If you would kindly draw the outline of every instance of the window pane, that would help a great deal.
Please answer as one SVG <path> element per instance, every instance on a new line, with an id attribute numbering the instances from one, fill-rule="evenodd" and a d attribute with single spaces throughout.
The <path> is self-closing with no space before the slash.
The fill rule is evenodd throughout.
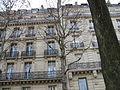
<path id="1" fill-rule="evenodd" d="M 48 86 L 48 90 L 56 90 L 56 86 Z"/>
<path id="2" fill-rule="evenodd" d="M 25 63 L 24 68 L 25 76 L 23 77 L 28 78 L 32 77 L 31 76 L 32 69 L 31 65 L 32 67 L 31 62 L 27 62 L 29 63 Z"/>
<path id="3" fill-rule="evenodd" d="M 88 90 L 86 78 L 83 78 L 79 79 L 79 84 L 80 90 Z"/>
<path id="4" fill-rule="evenodd" d="M 54 77 L 56 76 L 56 71 L 55 73 L 56 69 L 56 65 L 55 61 L 48 61 L 48 76 L 51 77 L 51 76 Z"/>
<path id="5" fill-rule="evenodd" d="M 23 87 L 22 90 L 30 90 L 30 87 Z"/>
<path id="6" fill-rule="evenodd" d="M 91 19 L 89 22 L 89 29 L 94 29 L 94 25 Z"/>

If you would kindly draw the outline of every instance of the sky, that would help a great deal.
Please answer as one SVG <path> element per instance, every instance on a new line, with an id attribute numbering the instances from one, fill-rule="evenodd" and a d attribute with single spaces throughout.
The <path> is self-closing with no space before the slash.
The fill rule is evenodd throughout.
<path id="1" fill-rule="evenodd" d="M 43 5 L 46 9 L 47 7 L 51 6 L 51 7 L 54 7 L 56 5 L 56 2 L 57 0 L 29 0 L 31 4 L 31 8 L 41 8 L 41 5 Z M 62 1 L 62 4 L 68 3 L 67 4 L 74 4 L 75 2 L 78 2 L 79 6 L 81 3 L 87 3 L 87 0 L 61 0 Z M 112 4 L 118 4 L 118 2 L 120 2 L 120 0 L 110 0 L 110 1 Z M 48 1 L 47 3 L 46 1 Z M 65 1 L 64 3 L 63 1 Z M 106 1 L 108 1 L 106 0 Z M 48 2 L 50 2 L 48 3 Z"/>

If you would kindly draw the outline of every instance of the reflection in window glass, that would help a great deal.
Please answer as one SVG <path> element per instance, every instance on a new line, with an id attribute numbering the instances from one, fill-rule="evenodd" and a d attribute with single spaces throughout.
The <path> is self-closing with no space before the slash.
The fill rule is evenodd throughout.
<path id="1" fill-rule="evenodd" d="M 86 78 L 80 78 L 79 81 L 79 86 L 80 90 L 88 90 Z"/>

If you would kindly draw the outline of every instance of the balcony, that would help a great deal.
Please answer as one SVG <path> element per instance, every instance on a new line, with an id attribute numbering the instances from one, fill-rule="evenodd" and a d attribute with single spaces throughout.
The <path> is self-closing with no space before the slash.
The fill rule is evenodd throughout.
<path id="1" fill-rule="evenodd" d="M 99 61 L 97 62 L 90 62 L 80 63 L 76 63 L 70 64 L 68 68 L 70 69 L 83 70 L 88 70 L 101 69 L 101 62 Z"/>
<path id="2" fill-rule="evenodd" d="M 15 35 L 11 35 L 9 38 L 9 40 L 13 41 L 14 40 L 20 40 L 20 35 L 16 36 Z"/>
<path id="3" fill-rule="evenodd" d="M 84 43 L 82 42 L 80 43 L 70 43 L 71 48 L 74 49 L 84 49 Z"/>
<path id="4" fill-rule="evenodd" d="M 44 38 L 49 39 L 56 38 L 56 36 L 57 38 L 56 33 L 46 33 L 46 37 Z"/>
<path id="5" fill-rule="evenodd" d="M 35 40 L 36 39 L 35 34 L 26 34 L 25 37 L 26 40 Z"/>
<path id="6" fill-rule="evenodd" d="M 32 50 L 33 51 L 22 51 L 21 56 L 23 58 L 34 58 L 36 55 L 36 51 Z"/>
<path id="7" fill-rule="evenodd" d="M 62 72 L 60 71 L 43 71 L 39 72 L 32 72 L 28 73 L 24 72 L 10 73 L 4 73 L 0 74 L 0 82 L 8 81 L 12 80 L 12 81 L 16 80 L 14 81 L 21 80 L 36 80 L 49 79 L 53 79 L 62 78 Z"/>
<path id="8" fill-rule="evenodd" d="M 47 57 L 54 57 L 58 55 L 58 49 L 54 49 L 50 50 L 45 50 L 44 52 L 44 56 Z"/>
<path id="9" fill-rule="evenodd" d="M 15 52 L 6 52 L 5 54 L 5 58 L 8 59 L 14 59 L 18 58 L 19 52 L 17 51 L 13 51 Z"/>
<path id="10" fill-rule="evenodd" d="M 26 34 L 26 37 L 34 37 L 36 35 L 34 34 Z"/>

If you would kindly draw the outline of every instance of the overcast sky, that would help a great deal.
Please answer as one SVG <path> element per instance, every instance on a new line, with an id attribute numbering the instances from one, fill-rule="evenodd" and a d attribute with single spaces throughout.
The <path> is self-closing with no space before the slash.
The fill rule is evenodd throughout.
<path id="1" fill-rule="evenodd" d="M 40 8 L 42 4 L 43 5 L 44 5 L 45 8 L 50 7 L 48 6 L 54 7 L 56 3 L 56 0 L 48 0 L 49 1 L 47 2 L 46 2 L 47 0 L 33 0 L 29 0 L 31 4 L 31 7 L 34 8 Z M 75 4 L 73 3 L 78 2 L 78 4 L 85 3 L 88 1 L 86 0 L 67 0 L 64 2 L 61 3 L 63 4 L 67 3 L 68 4 Z M 120 0 L 111 0 L 109 1 L 113 4 L 118 4 L 119 1 L 120 3 Z M 52 2 L 51 3 L 47 3 L 49 2 Z M 65 0 L 61 0 L 63 1 Z M 106 1 L 107 1 L 108 0 L 106 0 Z"/>

